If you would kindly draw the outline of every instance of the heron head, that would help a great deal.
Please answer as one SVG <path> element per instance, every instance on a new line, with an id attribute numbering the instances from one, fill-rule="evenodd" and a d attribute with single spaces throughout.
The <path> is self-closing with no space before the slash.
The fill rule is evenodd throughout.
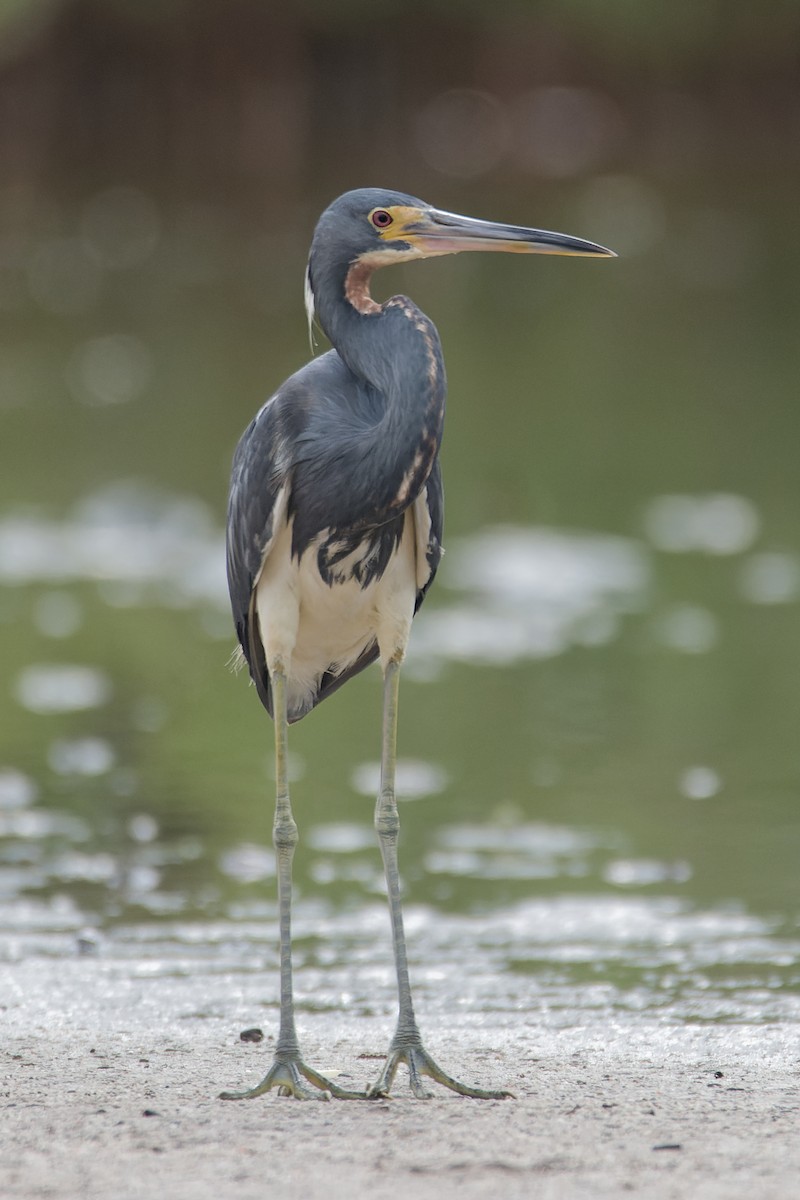
<path id="1" fill-rule="evenodd" d="M 306 302 L 311 320 L 319 290 L 335 286 L 341 301 L 343 286 L 346 297 L 364 313 L 380 310 L 369 297 L 368 278 L 374 269 L 401 261 L 465 252 L 484 251 L 602 257 L 615 257 L 614 252 L 592 242 L 566 234 L 481 220 L 440 210 L 411 195 L 384 189 L 368 188 L 347 192 L 334 201 L 320 217 L 313 237 L 306 280 Z"/>

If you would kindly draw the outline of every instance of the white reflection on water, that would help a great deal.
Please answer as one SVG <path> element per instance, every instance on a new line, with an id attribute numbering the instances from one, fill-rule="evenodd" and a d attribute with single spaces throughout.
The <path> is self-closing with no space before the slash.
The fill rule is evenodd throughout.
<path id="1" fill-rule="evenodd" d="M 443 585 L 474 596 L 449 607 L 423 610 L 416 624 L 410 652 L 411 669 L 417 674 L 448 657 L 495 663 L 555 655 L 571 645 L 600 645 L 616 637 L 620 615 L 642 608 L 650 575 L 648 558 L 642 545 L 620 537 L 502 526 L 450 544 L 441 575 Z M 228 614 L 223 535 L 207 506 L 200 499 L 170 496 L 131 481 L 118 483 L 86 497 L 62 522 L 27 513 L 13 513 L 0 520 L 0 582 L 15 584 L 90 580 L 98 583 L 103 600 L 112 605 L 162 604 L 171 607 L 208 606 Z M 227 620 L 219 634 L 231 637 Z"/>
<path id="2" fill-rule="evenodd" d="M 542 529 L 501 526 L 463 539 L 448 549 L 447 581 L 449 586 L 473 590 L 518 601 L 534 601 L 569 604 L 580 616 L 587 608 L 591 611 L 600 599 L 614 600 L 624 612 L 637 607 L 641 592 L 648 580 L 647 560 L 641 547 L 633 540 L 615 536 Z"/>
<path id="3" fill-rule="evenodd" d="M 52 743 L 48 751 L 48 762 L 52 770 L 61 775 L 95 776 L 105 774 L 114 766 L 116 756 L 113 747 L 104 739 L 97 737 L 86 737 L 74 739 L 59 739 Z"/>
<path id="4" fill-rule="evenodd" d="M 493 1018 L 556 1028 L 616 1021 L 664 1024 L 692 1021 L 800 1021 L 798 941 L 781 932 L 778 923 L 731 906 L 698 909 L 674 896 L 690 873 L 688 864 L 626 857 L 618 835 L 531 822 L 512 827 L 461 823 L 440 830 L 425 863 L 430 872 L 485 879 L 559 878 L 563 890 L 464 914 L 408 902 L 406 919 L 417 997 L 427 1016 L 452 1021 L 454 1006 L 467 1021 Z M 265 995 L 277 995 L 277 910 L 273 885 L 266 894 L 258 884 L 275 873 L 272 847 L 244 842 L 227 850 L 218 865 L 239 886 L 257 885 L 247 900 L 241 890 L 224 903 L 212 889 L 194 895 L 164 886 L 165 868 L 203 854 L 197 839 L 171 845 L 159 841 L 156 823 L 144 812 L 129 819 L 130 843 L 118 853 L 87 845 L 88 827 L 65 814 L 23 807 L 0 813 L 0 835 L 6 838 L 0 873 L 0 960 L 10 963 L 56 960 L 56 974 L 83 953 L 81 931 L 98 920 L 67 894 L 71 884 L 92 884 L 101 908 L 118 917 L 121 903 L 149 913 L 150 923 L 126 927 L 111 923 L 93 950 L 118 979 L 160 978 L 166 999 L 179 978 L 193 981 L 182 1002 L 192 1006 L 192 994 L 213 995 L 213 980 L 226 980 L 226 998 L 253 993 L 247 1004 L 263 1007 Z M 386 905 L 373 899 L 382 886 L 371 824 L 329 823 L 310 830 L 311 876 L 318 886 L 347 882 L 350 897 L 344 906 L 301 890 L 294 910 L 295 960 L 299 1010 L 390 1017 L 396 1000 Z M 635 895 L 628 887 L 665 887 L 672 894 Z M 579 878 L 586 894 L 571 894 Z M 202 916 L 207 902 L 215 917 Z M 130 1007 L 129 989 L 121 1002 Z"/>
<path id="5" fill-rule="evenodd" d="M 442 569 L 442 582 L 450 588 L 473 594 L 474 601 L 420 612 L 408 655 L 413 670 L 444 657 L 496 664 L 554 656 L 574 645 L 598 645 L 611 641 L 618 633 L 621 616 L 644 608 L 650 577 L 650 563 L 643 545 L 622 537 L 539 528 L 497 527 L 450 544 Z"/>
<path id="6" fill-rule="evenodd" d="M 142 589 L 149 585 L 159 585 L 160 600 L 179 607 L 208 601 L 227 606 L 223 536 L 206 505 L 198 499 L 159 494 L 141 483 L 120 482 L 86 497 L 63 521 L 49 520 L 32 513 L 12 513 L 0 521 L 0 582 L 17 585 L 36 582 L 94 580 L 131 586 L 130 603 L 152 602 L 152 596 Z"/>
<path id="7" fill-rule="evenodd" d="M 57 856 L 52 865 L 52 873 L 55 878 L 64 883 L 72 881 L 80 881 L 96 883 L 114 883 L 118 879 L 119 869 L 117 857 L 107 852 L 85 853 L 74 850 L 67 850 Z"/>
<path id="8" fill-rule="evenodd" d="M 421 760 L 399 759 L 396 764 L 396 788 L 398 799 L 408 800 L 422 798 L 443 791 L 449 782 L 448 774 L 443 767 Z M 351 775 L 351 782 L 355 791 L 365 796 L 376 796 L 380 788 L 380 780 L 381 770 L 379 762 L 366 762 L 357 766 Z"/>
<path id="9" fill-rule="evenodd" d="M 692 878 L 692 870 L 689 864 L 682 860 L 675 862 L 665 862 L 649 859 L 617 859 L 608 863 L 604 869 L 603 876 L 606 881 L 616 886 L 625 887 L 640 887 L 663 883 L 686 883 Z"/>
<path id="10" fill-rule="evenodd" d="M 419 679 L 435 677 L 443 661 L 458 660 L 495 665 L 553 657 L 575 646 L 603 646 L 619 636 L 625 615 L 646 610 L 653 592 L 653 555 L 643 543 L 630 538 L 541 527 L 500 526 L 448 543 L 435 602 L 419 612 L 409 650 L 409 674 Z M 101 600 L 112 606 L 160 605 L 175 609 L 199 608 L 205 635 L 232 640 L 225 575 L 224 536 L 211 509 L 197 498 L 168 495 L 136 481 L 122 481 L 88 495 L 62 520 L 50 520 L 30 511 L 12 512 L 0 520 L 0 584 L 95 582 Z M 660 551 L 701 551 L 715 556 L 743 553 L 759 533 L 760 521 L 755 507 L 744 496 L 711 494 L 703 496 L 659 496 L 650 502 L 644 521 L 650 542 Z M 774 552 L 751 555 L 742 565 L 738 587 L 745 600 L 765 604 L 787 603 L 800 597 L 800 564 L 794 556 Z M 719 638 L 716 614 L 701 605 L 677 603 L 654 614 L 652 627 L 657 640 L 671 649 L 694 654 L 708 652 Z M 83 621 L 83 608 L 62 586 L 38 598 L 34 611 L 39 629 L 54 637 L 69 637 Z M 35 711 L 68 711 L 54 693 L 65 684 L 26 673 L 18 688 L 23 703 Z M 372 776 L 355 779 L 357 791 L 374 792 Z"/>
<path id="11" fill-rule="evenodd" d="M 105 673 L 96 668 L 80 665 L 54 664 L 36 664 L 24 668 L 18 676 L 14 690 L 18 702 L 29 711 L 39 714 L 63 713 L 94 708 L 106 703 L 111 695 L 111 683 Z"/>
<path id="12" fill-rule="evenodd" d="M 220 855 L 219 864 L 220 870 L 226 875 L 242 883 L 253 883 L 275 875 L 275 857 L 272 848 L 247 842 L 230 848 Z"/>
<path id="13" fill-rule="evenodd" d="M 763 1042 L 767 1022 L 800 1023 L 797 938 L 779 936 L 770 921 L 724 908 L 697 910 L 673 898 L 592 895 L 533 898 L 490 913 L 460 915 L 409 905 L 407 923 L 416 996 L 427 1025 L 483 1022 L 544 1029 L 590 1029 L 598 1035 L 602 1048 L 621 1026 L 629 1031 L 699 1022 L 754 1023 Z M 64 1003 L 104 1007 L 88 1016 L 88 1028 L 106 1016 L 109 1003 L 128 1013 L 127 1020 L 151 1020 L 154 1005 L 161 1020 L 166 1007 L 196 1014 L 200 994 L 204 1012 L 230 1018 L 232 1002 L 241 1021 L 278 994 L 276 905 L 260 905 L 257 911 L 211 921 L 165 920 L 112 929 L 104 933 L 94 977 L 103 977 L 102 988 L 73 988 Z M 392 1020 L 396 1003 L 388 923 L 384 903 L 368 902 L 356 911 L 334 911 L 318 901 L 299 898 L 294 911 L 295 973 L 299 1013 L 305 1026 L 312 1012 L 335 1012 L 339 1018 Z M 10 973 L 8 1003 L 29 1023 L 32 1012 L 51 1005 L 54 976 L 62 977 L 79 955 L 77 944 L 86 918 L 67 896 L 13 903 L 0 899 L 0 960 L 37 966 L 24 980 Z M 139 999 L 132 1003 L 132 982 L 139 978 L 162 981 Z M 55 959 L 53 971 L 44 970 L 47 958 Z"/>
<path id="14" fill-rule="evenodd" d="M 434 848 L 425 858 L 426 869 L 433 874 L 463 876 L 485 879 L 525 879 L 566 877 L 575 878 L 589 874 L 588 854 L 604 845 L 604 841 L 588 831 L 528 821 L 507 827 L 481 824 L 458 824 L 437 832 Z"/>
<path id="15" fill-rule="evenodd" d="M 748 557 L 742 564 L 739 579 L 739 588 L 745 599 L 758 604 L 781 604 L 795 602 L 800 596 L 800 562 L 794 554 L 774 552 L 764 552 Z"/>
<path id="16" fill-rule="evenodd" d="M 56 811 L 36 808 L 0 812 L 0 837 L 21 839 L 26 841 L 42 839 L 61 838 L 70 843 L 86 841 L 92 836 L 89 826 L 81 819 L 73 815 Z"/>
<path id="17" fill-rule="evenodd" d="M 15 768 L 0 768 L 0 810 L 10 810 L 24 808 L 33 803 L 38 794 L 38 788 L 35 782 L 28 776 Z"/>
<path id="18" fill-rule="evenodd" d="M 700 765 L 687 768 L 680 778 L 679 783 L 679 791 L 688 798 L 697 800 L 708 799 L 716 795 L 722 787 L 722 781 L 719 775 L 713 768 Z"/>
<path id="19" fill-rule="evenodd" d="M 132 815 L 128 822 L 128 833 L 134 841 L 145 844 L 155 840 L 159 832 L 158 822 L 150 814 L 144 813 Z"/>
<path id="20" fill-rule="evenodd" d="M 350 853 L 366 849 L 372 850 L 376 844 L 376 836 L 372 824 L 359 824 L 348 822 L 332 822 L 313 826 L 307 837 L 308 844 L 315 850 L 336 853 Z"/>
<path id="21" fill-rule="evenodd" d="M 701 654 L 710 651 L 717 642 L 719 634 L 718 621 L 712 612 L 698 605 L 677 604 L 655 617 L 654 627 L 657 638 L 667 647 L 689 654 Z"/>
<path id="22" fill-rule="evenodd" d="M 753 543 L 760 531 L 760 517 L 753 503 L 741 495 L 722 493 L 713 493 L 705 495 L 674 494 L 655 497 L 648 505 L 644 514 L 645 531 L 656 548 L 666 552 L 681 552 L 696 551 L 714 555 L 731 555 L 741 553 Z"/>

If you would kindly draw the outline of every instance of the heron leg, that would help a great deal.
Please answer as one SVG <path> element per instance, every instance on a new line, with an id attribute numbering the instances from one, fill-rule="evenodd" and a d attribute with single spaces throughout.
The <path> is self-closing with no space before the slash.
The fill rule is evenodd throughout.
<path id="1" fill-rule="evenodd" d="M 222 1092 L 219 1098 L 226 1100 L 253 1099 L 274 1088 L 278 1088 L 280 1094 L 290 1095 L 298 1099 L 364 1099 L 364 1094 L 342 1088 L 305 1064 L 301 1057 L 294 1019 L 291 943 L 292 862 L 298 839 L 297 827 L 292 814 L 288 783 L 288 751 L 286 693 L 286 675 L 276 670 L 271 677 L 274 706 L 276 763 L 276 802 L 273 833 L 277 862 L 279 909 L 280 963 L 280 1017 L 279 1034 L 272 1066 L 262 1081 L 253 1088 L 238 1092 Z M 311 1083 L 316 1091 L 305 1086 L 303 1079 Z"/>
<path id="2" fill-rule="evenodd" d="M 397 846 L 399 833 L 399 820 L 395 788 L 399 677 L 399 661 L 390 660 L 384 672 L 383 729 L 381 768 L 381 786 L 376 805 L 375 820 L 384 866 L 389 904 L 398 987 L 399 1009 L 398 1022 L 385 1063 L 377 1079 L 366 1091 L 370 1099 L 388 1096 L 399 1065 L 404 1062 L 408 1068 L 411 1089 L 415 1098 L 426 1099 L 431 1096 L 422 1083 L 423 1074 L 461 1095 L 479 1099 L 499 1099 L 511 1096 L 510 1092 L 487 1090 L 464 1084 L 444 1072 L 425 1050 L 415 1017 L 410 984 L 401 903 Z"/>

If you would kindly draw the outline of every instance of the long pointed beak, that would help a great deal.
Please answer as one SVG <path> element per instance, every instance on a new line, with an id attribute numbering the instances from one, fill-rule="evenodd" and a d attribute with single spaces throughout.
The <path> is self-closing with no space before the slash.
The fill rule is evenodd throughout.
<path id="1" fill-rule="evenodd" d="M 400 235 L 427 256 L 443 255 L 471 251 L 490 251 L 600 257 L 617 257 L 614 252 L 598 244 L 562 233 L 497 223 L 471 218 L 434 209 L 428 209 L 416 220 L 409 221 Z"/>

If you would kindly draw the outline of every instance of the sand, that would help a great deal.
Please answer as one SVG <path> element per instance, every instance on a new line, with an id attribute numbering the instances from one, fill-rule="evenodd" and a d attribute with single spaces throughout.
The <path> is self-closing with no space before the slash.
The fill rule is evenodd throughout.
<path id="1" fill-rule="evenodd" d="M 140 1028 L 91 1035 L 54 1020 L 49 1030 L 15 1031 L 3 1050 L 0 1195 L 5 1198 L 169 1198 L 173 1200 L 252 1200 L 275 1196 L 316 1198 L 412 1196 L 424 1200 L 494 1196 L 563 1200 L 640 1196 L 652 1200 L 781 1200 L 800 1195 L 800 1095 L 796 1062 L 773 1046 L 761 1061 L 753 1049 L 758 1029 L 727 1028 L 696 1038 L 667 1030 L 658 1059 L 643 1052 L 645 1038 L 612 1038 L 605 1048 L 597 1030 L 549 1037 L 544 1054 L 534 1053 L 529 1034 L 489 1031 L 499 1051 L 475 1051 L 476 1028 L 437 1029 L 429 1047 L 454 1072 L 485 1086 L 514 1088 L 515 1100 L 472 1101 L 438 1089 L 430 1101 L 413 1100 L 402 1077 L 392 1099 L 367 1102 L 300 1102 L 272 1094 L 247 1103 L 216 1100 L 215 1091 L 257 1081 L 270 1049 L 221 1035 L 217 1024 L 183 1019 L 143 1034 Z M 308 1059 L 349 1085 L 364 1083 L 377 1070 L 351 1033 L 337 1037 L 335 1017 L 314 1019 L 304 1048 Z M 378 1027 L 367 1022 L 368 1050 L 373 1051 Z"/>

